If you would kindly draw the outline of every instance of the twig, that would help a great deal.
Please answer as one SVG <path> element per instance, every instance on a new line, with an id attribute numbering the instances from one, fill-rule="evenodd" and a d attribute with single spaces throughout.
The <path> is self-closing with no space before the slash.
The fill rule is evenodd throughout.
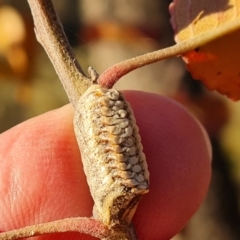
<path id="1" fill-rule="evenodd" d="M 76 232 L 87 234 L 99 238 L 103 238 L 107 236 L 108 234 L 108 230 L 103 224 L 98 221 L 91 218 L 83 218 L 80 217 L 76 218 L 69 218 L 55 221 L 47 223 L 38 224 L 38 225 L 29 226 L 22 228 L 6 232 L 0 233 L 0 240 L 12 240 L 19 239 L 47 234 L 53 233 Z"/>
<path id="2" fill-rule="evenodd" d="M 64 87 L 70 101 L 75 106 L 83 92 L 92 84 L 91 80 L 85 76 L 72 50 L 66 37 L 61 24 L 55 11 L 51 1 L 47 0 L 28 0 L 32 13 L 34 21 L 35 27 L 35 32 L 38 40 L 44 48 L 53 64 L 56 71 Z"/>
<path id="3" fill-rule="evenodd" d="M 109 88 L 112 88 L 115 83 L 122 77 L 128 73 L 136 69 L 167 58 L 181 55 L 204 45 L 214 40 L 230 33 L 240 28 L 240 23 L 238 18 L 237 20 L 227 23 L 211 31 L 196 37 L 176 44 L 172 46 L 139 56 L 129 59 L 125 60 L 110 67 L 101 74 L 97 81 L 99 85 Z"/>

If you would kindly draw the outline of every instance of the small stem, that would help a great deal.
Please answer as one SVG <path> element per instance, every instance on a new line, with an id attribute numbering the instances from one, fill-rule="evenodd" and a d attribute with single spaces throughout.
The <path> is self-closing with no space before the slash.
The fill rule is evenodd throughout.
<path id="1" fill-rule="evenodd" d="M 20 239 L 24 238 L 37 236 L 45 234 L 56 233 L 73 232 L 77 232 L 91 235 L 92 236 L 99 238 L 103 238 L 107 236 L 108 234 L 108 230 L 103 224 L 98 221 L 91 218 L 84 218 L 79 217 L 77 218 L 69 218 L 41 224 L 29 226 L 22 228 L 6 232 L 0 233 L 0 240 L 11 240 Z"/>
<path id="2" fill-rule="evenodd" d="M 72 50 L 64 32 L 61 24 L 52 4 L 51 0 L 28 0 L 29 5 L 31 9 L 34 21 L 35 27 L 35 32 L 38 40 L 44 48 L 53 64 L 56 71 L 62 83 L 70 101 L 74 107 L 83 93 L 93 82 L 85 76 Z"/>
<path id="3" fill-rule="evenodd" d="M 188 40 L 179 43 L 170 47 L 159 50 L 126 60 L 116 64 L 110 67 L 101 74 L 98 79 L 98 84 L 108 88 L 112 88 L 115 83 L 123 76 L 132 71 L 143 66 L 171 57 L 181 55 L 204 45 L 214 40 L 232 32 L 240 28 L 240 22 L 238 18 L 237 20 L 227 23 L 211 31 Z"/>

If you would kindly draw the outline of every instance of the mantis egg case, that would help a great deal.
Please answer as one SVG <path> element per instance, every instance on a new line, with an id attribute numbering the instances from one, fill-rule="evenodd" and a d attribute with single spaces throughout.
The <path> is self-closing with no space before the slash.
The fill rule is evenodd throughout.
<path id="1" fill-rule="evenodd" d="M 143 147 L 140 141 L 140 137 L 132 109 L 125 99 L 121 92 L 114 89 L 103 88 L 98 85 L 92 85 L 83 95 L 80 99 L 77 105 L 74 118 L 74 128 L 81 153 L 82 160 L 90 191 L 94 201 L 94 217 L 109 226 L 120 224 L 130 224 L 138 203 L 144 193 L 148 193 L 149 183 L 149 174 L 144 153 L 142 151 Z"/>

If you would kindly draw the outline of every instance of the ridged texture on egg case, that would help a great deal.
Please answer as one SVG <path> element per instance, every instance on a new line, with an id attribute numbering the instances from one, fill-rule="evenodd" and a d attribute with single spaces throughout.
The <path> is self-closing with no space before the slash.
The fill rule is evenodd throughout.
<path id="1" fill-rule="evenodd" d="M 105 224 L 111 226 L 122 223 L 126 224 L 130 223 L 136 209 L 137 205 L 143 194 L 148 193 L 149 181 L 149 174 L 145 157 L 134 115 L 129 103 L 125 100 L 122 93 L 114 89 L 101 88 L 99 85 L 92 85 L 84 94 L 79 101 L 74 118 L 74 124 L 75 132 L 80 149 L 85 172 L 92 196 L 94 200 L 94 217 L 100 220 Z"/>

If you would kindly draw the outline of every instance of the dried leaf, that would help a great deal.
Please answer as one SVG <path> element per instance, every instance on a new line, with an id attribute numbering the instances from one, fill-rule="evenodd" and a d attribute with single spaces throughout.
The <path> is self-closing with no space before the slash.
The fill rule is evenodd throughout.
<path id="1" fill-rule="evenodd" d="M 203 45 L 198 48 L 183 55 L 183 58 L 187 65 L 188 70 L 192 73 L 193 78 L 201 80 L 210 90 L 217 90 L 221 93 L 235 100 L 240 99 L 240 54 L 237 53 L 240 48 L 240 1 L 236 0 L 222 0 L 210 1 L 206 0 L 202 1 L 196 0 L 187 1 L 183 0 L 175 0 L 170 6 L 170 11 L 172 16 L 171 21 L 176 34 L 174 39 L 178 42 L 189 40 L 194 41 L 196 37 L 210 35 L 218 28 L 226 28 L 226 26 L 235 25 L 234 28 L 229 29 L 229 31 L 223 31 L 218 38 Z"/>

